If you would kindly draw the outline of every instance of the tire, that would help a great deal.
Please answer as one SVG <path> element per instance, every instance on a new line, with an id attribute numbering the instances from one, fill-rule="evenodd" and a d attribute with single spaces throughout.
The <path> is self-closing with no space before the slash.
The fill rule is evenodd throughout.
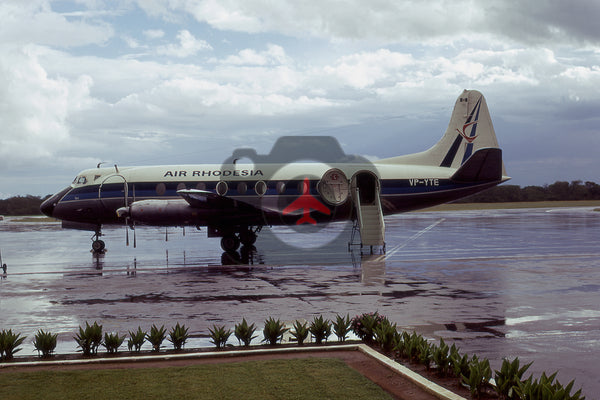
<path id="1" fill-rule="evenodd" d="M 245 246 L 251 246 L 256 243 L 257 238 L 257 234 L 250 230 L 248 230 L 240 232 L 240 239 L 241 243 Z"/>
<path id="2" fill-rule="evenodd" d="M 94 240 L 92 244 L 92 250 L 95 252 L 100 252 L 104 251 L 105 247 L 105 242 L 101 240 Z"/>
<path id="3" fill-rule="evenodd" d="M 227 252 L 231 252 L 236 251 L 240 244 L 240 240 L 234 235 L 232 234 L 228 234 L 230 235 L 225 235 L 221 240 L 221 246 L 223 250 Z"/>

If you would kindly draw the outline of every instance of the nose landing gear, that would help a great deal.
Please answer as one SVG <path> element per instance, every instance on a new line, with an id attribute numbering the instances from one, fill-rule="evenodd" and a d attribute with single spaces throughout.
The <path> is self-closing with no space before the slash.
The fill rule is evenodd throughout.
<path id="1" fill-rule="evenodd" d="M 106 246 L 104 241 L 99 238 L 102 236 L 101 229 L 100 225 L 96 230 L 94 235 L 93 235 L 91 239 L 92 241 L 92 250 L 91 250 L 94 255 L 103 254 L 104 254 L 106 250 Z"/>

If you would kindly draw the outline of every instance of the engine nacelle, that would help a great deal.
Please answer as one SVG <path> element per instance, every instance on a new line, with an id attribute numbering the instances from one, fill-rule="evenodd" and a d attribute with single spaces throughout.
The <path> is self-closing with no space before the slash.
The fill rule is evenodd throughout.
<path id="1" fill-rule="evenodd" d="M 177 226 L 194 225 L 201 219 L 200 210 L 192 207 L 183 199 L 174 199 L 172 200 L 143 200 L 134 202 L 130 206 L 119 208 L 116 214 L 121 218 L 126 218 L 137 223 L 154 225 L 173 226 Z"/>

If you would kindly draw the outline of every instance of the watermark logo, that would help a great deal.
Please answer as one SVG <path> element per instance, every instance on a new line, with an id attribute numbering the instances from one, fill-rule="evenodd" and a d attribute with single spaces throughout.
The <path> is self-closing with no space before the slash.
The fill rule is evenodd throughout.
<path id="1" fill-rule="evenodd" d="M 331 212 L 330 209 L 318 200 L 318 198 L 309 193 L 310 191 L 310 182 L 307 176 L 302 183 L 303 191 L 301 195 L 289 205 L 282 210 L 283 215 L 287 215 L 301 209 L 302 213 L 302 217 L 296 222 L 296 225 L 307 223 L 314 225 L 317 224 L 316 220 L 310 216 L 311 209 L 330 216 Z"/>
<path id="2" fill-rule="evenodd" d="M 368 171 L 377 175 L 375 167 L 364 157 L 345 154 L 337 140 L 329 136 L 283 136 L 276 141 L 270 153 L 266 154 L 258 154 L 255 149 L 247 148 L 236 149 L 224 162 L 221 169 L 224 171 L 240 169 L 235 165 L 244 165 L 243 168 L 254 171 L 260 170 L 262 175 L 246 177 L 220 174 L 230 188 L 238 187 L 239 196 L 228 192 L 243 207 L 251 206 L 255 213 L 261 215 L 259 223 L 265 228 L 260 233 L 261 237 L 273 238 L 279 242 L 270 246 L 279 249 L 325 250 L 330 246 L 339 246 L 347 244 L 351 236 L 354 209 L 351 189 L 354 173 L 347 172 L 349 176 L 343 171 Z M 240 194 L 246 190 L 247 196 Z M 248 159 L 251 165 L 244 163 Z"/>

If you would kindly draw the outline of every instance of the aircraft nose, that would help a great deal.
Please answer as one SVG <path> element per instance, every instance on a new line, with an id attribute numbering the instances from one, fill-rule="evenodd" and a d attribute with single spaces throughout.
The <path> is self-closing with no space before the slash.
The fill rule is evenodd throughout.
<path id="1" fill-rule="evenodd" d="M 53 213 L 55 208 L 58 203 L 71 188 L 69 187 L 55 194 L 43 202 L 40 207 L 40 211 L 44 214 L 49 217 L 53 217 Z"/>
<path id="2" fill-rule="evenodd" d="M 54 196 L 53 196 L 43 202 L 42 203 L 40 207 L 40 211 L 44 214 L 49 217 L 52 217 L 53 211 L 56 205 L 55 201 Z"/>

